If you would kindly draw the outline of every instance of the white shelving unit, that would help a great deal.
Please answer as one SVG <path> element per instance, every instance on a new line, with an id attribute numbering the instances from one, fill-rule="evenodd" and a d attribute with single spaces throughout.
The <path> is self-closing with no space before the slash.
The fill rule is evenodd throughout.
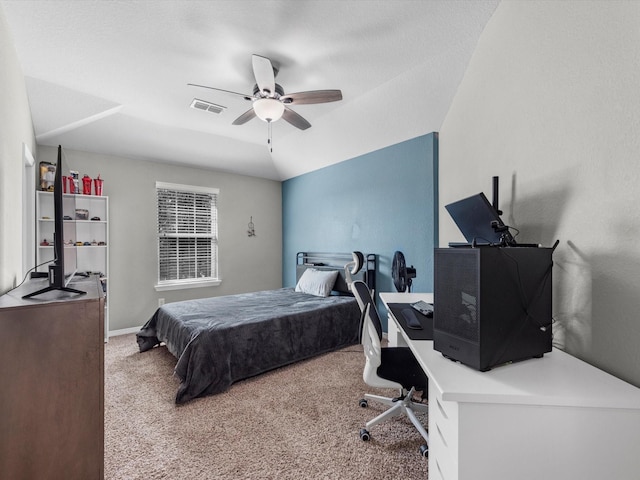
<path id="1" fill-rule="evenodd" d="M 105 339 L 108 338 L 108 302 L 109 234 L 108 224 L 109 212 L 108 197 L 104 196 L 73 194 L 64 194 L 63 198 L 64 226 L 64 249 L 65 271 L 99 273 L 104 282 L 106 290 L 105 312 L 104 316 L 105 334 Z M 37 265 L 54 260 L 53 234 L 54 230 L 54 201 L 52 192 L 37 191 L 36 206 L 37 230 L 36 234 L 37 248 Z M 77 211 L 86 211 L 87 220 L 77 219 Z M 46 264 L 37 270 L 48 272 Z"/>

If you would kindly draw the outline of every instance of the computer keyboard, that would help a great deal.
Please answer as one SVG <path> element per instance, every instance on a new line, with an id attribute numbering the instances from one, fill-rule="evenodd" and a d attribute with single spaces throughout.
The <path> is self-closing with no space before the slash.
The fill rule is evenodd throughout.
<path id="1" fill-rule="evenodd" d="M 416 310 L 424 315 L 428 317 L 432 317 L 433 315 L 433 305 L 428 303 L 424 301 L 417 301 L 419 302 L 412 303 L 411 306 Z"/>

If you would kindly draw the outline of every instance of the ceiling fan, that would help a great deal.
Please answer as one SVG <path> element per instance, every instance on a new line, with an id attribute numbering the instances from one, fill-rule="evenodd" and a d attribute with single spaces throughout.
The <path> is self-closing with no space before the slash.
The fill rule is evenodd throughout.
<path id="1" fill-rule="evenodd" d="M 233 125 L 243 125 L 256 116 L 269 124 L 269 136 L 268 143 L 271 144 L 271 123 L 282 118 L 293 126 L 302 130 L 308 129 L 311 125 L 308 121 L 288 106 L 325 103 L 343 100 L 341 90 L 318 90 L 286 94 L 281 85 L 275 83 L 275 77 L 278 71 L 272 64 L 271 60 L 265 57 L 253 54 L 252 59 L 253 71 L 256 83 L 253 88 L 252 95 L 234 92 L 204 85 L 188 84 L 190 86 L 205 88 L 231 94 L 252 102 L 252 108 L 247 111 L 234 120 Z"/>

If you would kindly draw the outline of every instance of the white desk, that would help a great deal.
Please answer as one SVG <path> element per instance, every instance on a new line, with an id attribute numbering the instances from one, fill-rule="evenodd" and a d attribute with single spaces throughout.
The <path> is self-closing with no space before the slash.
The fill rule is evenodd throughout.
<path id="1" fill-rule="evenodd" d="M 429 378 L 429 480 L 567 480 L 640 479 L 640 389 L 633 386 L 557 349 L 539 359 L 533 359 L 495 368 L 488 372 L 480 372 L 445 358 L 433 348 L 433 341 L 411 341 L 388 309 L 389 313 L 389 330 L 394 330 L 398 341 L 409 346 Z M 380 293 L 383 304 L 410 302 L 419 300 L 432 301 L 432 294 Z"/>

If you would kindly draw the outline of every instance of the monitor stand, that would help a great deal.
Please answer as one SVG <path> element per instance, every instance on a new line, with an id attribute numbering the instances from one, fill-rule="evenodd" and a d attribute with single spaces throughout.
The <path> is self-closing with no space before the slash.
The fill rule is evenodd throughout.
<path id="1" fill-rule="evenodd" d="M 63 287 L 49 286 L 37 291 L 23 296 L 22 298 L 25 299 L 51 291 L 57 290 L 71 293 L 75 293 L 81 295 L 86 294 L 86 292 L 75 289 L 68 287 Z"/>
<path id="2" fill-rule="evenodd" d="M 37 295 L 44 294 L 44 293 L 56 290 L 83 295 L 87 292 L 68 287 L 68 282 L 60 282 L 63 284 L 61 286 L 60 283 L 59 276 L 62 276 L 61 272 L 55 272 L 59 267 L 55 265 L 49 265 L 49 286 L 37 291 L 23 296 L 22 299 L 27 299 Z M 72 274 L 69 278 L 69 282 L 73 276 Z"/>

